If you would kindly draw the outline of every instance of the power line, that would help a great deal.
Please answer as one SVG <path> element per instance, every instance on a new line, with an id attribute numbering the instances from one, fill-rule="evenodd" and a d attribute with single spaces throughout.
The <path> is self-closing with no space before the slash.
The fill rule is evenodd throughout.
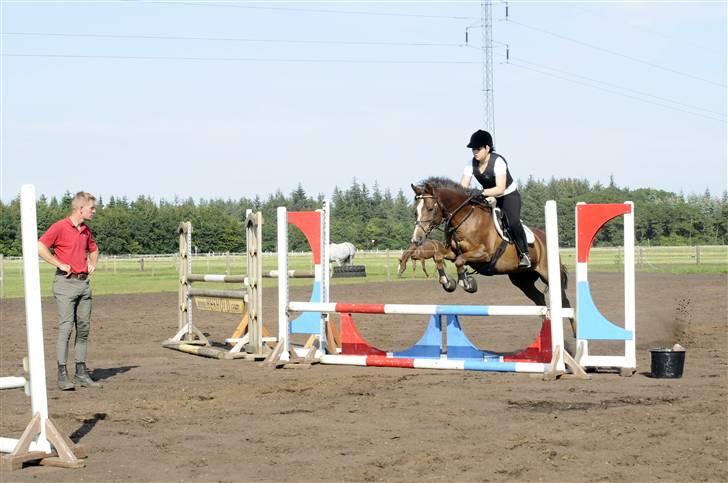
<path id="1" fill-rule="evenodd" d="M 461 20 L 472 21 L 474 17 L 435 15 L 397 13 L 381 12 L 355 11 L 332 10 L 326 9 L 308 9 L 284 7 L 267 7 L 259 6 L 239 5 L 204 3 L 169 1 L 142 1 L 137 3 L 144 3 L 159 4 L 179 6 L 193 6 L 219 8 L 230 8 L 260 10 L 285 11 L 298 12 L 325 13 L 351 15 L 361 15 L 380 16 L 401 17 L 424 18 L 454 20 Z"/>
<path id="2" fill-rule="evenodd" d="M 642 25 L 636 26 L 623 21 L 623 25 L 638 30 L 642 33 L 647 33 L 651 35 L 665 39 L 674 40 L 678 41 L 680 46 L 689 45 L 714 52 L 715 53 L 722 53 L 713 46 L 696 42 L 695 40 L 689 37 L 678 37 L 665 34 L 654 29 L 651 29 Z M 570 4 L 569 7 L 573 9 L 580 10 L 594 17 L 598 17 L 604 21 L 604 16 L 591 8 L 585 7 L 582 5 Z"/>
<path id="3" fill-rule="evenodd" d="M 62 54 L 34 54 L 0 53 L 2 57 L 52 58 L 87 59 L 120 60 L 158 60 L 181 61 L 223 61 L 228 62 L 299 63 L 338 63 L 361 64 L 442 64 L 454 64 L 461 65 L 480 64 L 476 61 L 429 60 L 401 60 L 367 59 L 358 60 L 352 59 L 303 59 L 281 58 L 260 58 L 238 57 L 195 57 L 173 56 L 138 56 L 116 55 L 84 55 Z"/>
<path id="4" fill-rule="evenodd" d="M 725 116 L 724 113 L 684 103 L 667 98 L 662 97 L 649 93 L 641 91 L 585 76 L 566 71 L 561 70 L 548 66 L 524 60 L 523 58 L 516 56 L 516 61 L 552 71 L 604 85 L 610 87 L 627 91 L 636 94 L 679 105 L 692 109 L 702 111 L 720 116 Z M 514 60 L 512 56 L 510 60 Z"/>
<path id="5" fill-rule="evenodd" d="M 703 78 L 654 63 L 624 54 L 591 44 L 569 37 L 543 29 L 525 24 L 520 22 L 509 19 L 508 22 L 542 33 L 599 51 L 623 58 L 655 68 L 711 84 L 722 87 L 728 87 L 726 84 Z"/>
<path id="6" fill-rule="evenodd" d="M 642 102 L 685 113 L 723 123 L 728 123 L 728 121 L 725 117 L 719 118 L 668 105 L 642 98 L 637 96 L 626 94 L 581 81 L 572 79 L 549 72 L 524 65 L 518 65 L 520 63 L 512 61 L 508 64 L 521 68 L 566 81 L 586 86 L 613 94 L 632 99 Z"/>
<path id="7" fill-rule="evenodd" d="M 33 36 L 46 37 L 83 38 L 99 38 L 139 40 L 181 40 L 259 43 L 277 43 L 310 44 L 353 45 L 392 46 L 416 46 L 439 47 L 463 47 L 465 44 L 449 43 L 417 42 L 373 41 L 322 40 L 296 39 L 265 39 L 230 37 L 184 36 L 144 35 L 101 34 L 63 33 L 43 32 L 0 32 L 0 35 Z"/>

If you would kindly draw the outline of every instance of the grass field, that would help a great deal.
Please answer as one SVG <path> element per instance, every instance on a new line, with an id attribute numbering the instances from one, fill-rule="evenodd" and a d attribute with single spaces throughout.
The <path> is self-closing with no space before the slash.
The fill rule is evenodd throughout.
<path id="1" fill-rule="evenodd" d="M 140 257 L 130 258 L 102 257 L 96 272 L 93 276 L 93 290 L 96 295 L 111 294 L 173 292 L 178 289 L 177 258 L 171 255 L 167 256 Z M 638 247 L 636 253 L 636 267 L 637 271 L 673 273 L 728 273 L 728 246 L 706 247 Z M 360 283 L 371 281 L 393 281 L 408 280 L 413 276 L 410 266 L 400 280 L 397 275 L 399 251 L 358 252 L 354 264 L 366 266 L 367 278 L 333 278 L 332 283 L 337 284 Z M 216 256 L 196 256 L 193 260 L 192 273 L 219 274 L 245 274 L 245 259 L 243 255 L 220 255 Z M 10 298 L 23 296 L 22 260 L 5 258 L 2 263 L 2 296 Z M 618 272 L 623 270 L 622 249 L 618 248 L 592 248 L 589 264 L 590 271 Z M 311 256 L 307 253 L 289 255 L 289 270 L 313 270 Z M 51 287 L 54 270 L 50 265 L 41 261 L 41 284 L 43 296 L 52 296 Z M 561 253 L 563 263 L 573 272 L 575 264 L 575 249 L 563 249 Z M 263 258 L 263 271 L 276 270 L 277 260 L 275 254 L 265 254 Z M 310 280 L 292 279 L 290 285 L 310 285 Z M 275 279 L 264 279 L 264 287 L 276 286 Z M 418 263 L 416 277 L 425 278 Z M 430 261 L 427 265 L 431 276 L 434 271 L 434 264 Z M 225 284 L 206 284 L 210 288 L 220 288 Z M 448 263 L 448 271 L 454 274 L 454 267 Z"/>

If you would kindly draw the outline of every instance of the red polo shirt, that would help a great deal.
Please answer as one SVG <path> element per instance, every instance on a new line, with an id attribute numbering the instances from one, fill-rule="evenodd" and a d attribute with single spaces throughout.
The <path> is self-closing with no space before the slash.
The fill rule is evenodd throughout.
<path id="1" fill-rule="evenodd" d="M 55 223 L 40 237 L 39 241 L 49 248 L 54 250 L 54 254 L 57 259 L 63 263 L 70 265 L 72 273 L 88 273 L 87 258 L 87 254 L 95 251 L 98 249 L 90 229 L 83 223 L 78 230 L 69 218 L 66 218 Z"/>

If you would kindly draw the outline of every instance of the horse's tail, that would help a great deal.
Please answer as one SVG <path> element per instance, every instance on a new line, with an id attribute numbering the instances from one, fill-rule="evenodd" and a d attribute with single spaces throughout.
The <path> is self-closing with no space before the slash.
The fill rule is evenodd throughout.
<path id="1" fill-rule="evenodd" d="M 568 286 L 568 273 L 567 268 L 564 264 L 560 264 L 560 266 L 561 286 L 562 290 L 566 290 Z"/>

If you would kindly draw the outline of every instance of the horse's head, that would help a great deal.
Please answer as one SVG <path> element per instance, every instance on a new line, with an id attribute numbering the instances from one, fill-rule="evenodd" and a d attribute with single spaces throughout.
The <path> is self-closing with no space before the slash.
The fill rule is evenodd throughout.
<path id="1" fill-rule="evenodd" d="M 429 234 L 433 230 L 462 206 L 469 198 L 469 193 L 456 182 L 445 178 L 432 177 L 425 180 L 419 185 L 410 185 L 415 193 L 416 222 L 411 241 L 419 245 Z"/>
<path id="2" fill-rule="evenodd" d="M 417 186 L 413 184 L 411 186 L 415 194 L 415 204 L 416 216 L 415 227 L 410 241 L 418 245 L 428 236 L 431 231 L 441 224 L 443 219 L 442 212 L 436 198 L 436 188 L 431 182 L 425 182 L 424 184 Z"/>

